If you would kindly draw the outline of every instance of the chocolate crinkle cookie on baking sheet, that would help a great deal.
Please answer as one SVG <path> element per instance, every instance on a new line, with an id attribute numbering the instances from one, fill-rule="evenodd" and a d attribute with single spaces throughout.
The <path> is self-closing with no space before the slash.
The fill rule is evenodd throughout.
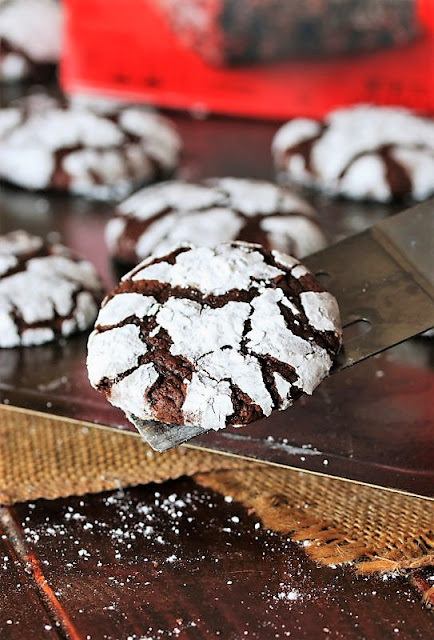
<path id="1" fill-rule="evenodd" d="M 276 134 L 272 147 L 276 169 L 292 181 L 319 188 L 333 195 L 341 195 L 353 199 L 386 202 L 396 198 L 408 197 L 417 200 L 424 200 L 434 193 L 434 120 L 418 116 L 410 111 L 397 107 L 381 107 L 366 105 L 358 105 L 331 112 L 324 121 L 302 118 L 297 118 L 286 123 Z"/>
<path id="2" fill-rule="evenodd" d="M 341 322 L 336 300 L 298 260 L 277 251 L 268 252 L 258 245 L 236 242 L 209 247 L 180 247 L 163 257 L 150 257 L 130 272 L 104 301 L 88 343 L 88 374 L 92 386 L 105 394 L 112 404 L 121 408 L 132 422 L 151 419 L 178 425 L 193 425 L 216 430 L 229 426 L 241 426 L 269 415 L 272 411 L 286 409 L 303 393 L 311 394 L 317 385 L 327 376 L 341 345 Z"/>
<path id="3" fill-rule="evenodd" d="M 95 320 L 103 294 L 102 284 L 92 264 L 75 256 L 69 249 L 62 245 L 49 243 L 36 236 L 30 235 L 23 231 L 16 231 L 0 237 L 0 347 L 4 348 L 22 346 L 37 345 L 87 329 Z"/>
<path id="4" fill-rule="evenodd" d="M 201 246 L 211 246 L 221 243 L 237 240 L 259 243 L 268 250 L 276 249 L 299 258 L 324 248 L 326 241 L 314 211 L 309 204 L 286 188 L 264 181 L 234 178 L 215 178 L 196 184 L 179 181 L 171 181 L 145 188 L 134 194 L 120 205 L 106 228 L 106 240 L 111 254 L 122 263 L 134 265 L 151 254 L 156 255 L 168 253 L 174 246 L 185 243 Z"/>
<path id="5" fill-rule="evenodd" d="M 14 82 L 30 78 L 38 78 L 40 72 L 47 67 L 57 63 L 60 55 L 61 47 L 62 9 L 59 0 L 0 0 L 0 82 Z"/>
<path id="6" fill-rule="evenodd" d="M 94 108 L 42 96 L 32 96 L 0 111 L 0 178 L 21 187 L 34 190 L 51 189 L 60 190 L 97 199 L 121 199 L 140 185 L 166 178 L 172 174 L 177 165 L 181 148 L 181 141 L 174 127 L 169 120 L 149 109 L 132 106 L 120 107 L 106 103 L 103 108 Z"/>

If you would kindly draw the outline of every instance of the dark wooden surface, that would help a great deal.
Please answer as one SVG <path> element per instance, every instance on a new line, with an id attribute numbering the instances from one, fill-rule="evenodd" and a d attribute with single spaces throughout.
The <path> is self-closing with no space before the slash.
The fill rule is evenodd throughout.
<path id="1" fill-rule="evenodd" d="M 50 639 L 54 639 L 59 636 L 54 629 L 55 625 L 42 604 L 35 584 L 30 581 L 14 548 L 14 540 L 10 540 L 0 525 L 0 638 L 3 640 L 38 637 Z M 39 636 L 34 636 L 34 631 L 38 630 Z"/>
<path id="2" fill-rule="evenodd" d="M 192 480 L 183 479 L 162 484 L 84 497 L 17 505 L 3 513 L 3 520 L 22 564 L 0 563 L 0 638 L 34 640 L 53 637 L 87 640 L 158 640 L 162 638 L 197 639 L 218 638 L 226 640 L 292 638 L 313 640 L 318 638 L 424 640 L 434 637 L 434 616 L 421 605 L 419 592 L 402 576 L 390 576 L 386 579 L 355 577 L 352 568 L 320 568 L 306 558 L 302 547 L 283 536 L 263 530 L 254 514 L 248 514 L 244 508 L 194 484 Z M 2 540 L 2 556 L 14 557 L 9 542 Z M 29 574 L 22 573 L 26 562 Z M 434 574 L 426 570 L 425 579 Z"/>

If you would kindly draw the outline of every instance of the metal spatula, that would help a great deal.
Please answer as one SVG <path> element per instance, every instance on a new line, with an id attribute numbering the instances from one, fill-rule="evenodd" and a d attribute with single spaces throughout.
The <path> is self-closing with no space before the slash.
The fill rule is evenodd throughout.
<path id="1" fill-rule="evenodd" d="M 312 272 L 327 279 L 325 286 L 338 299 L 344 330 L 344 344 L 337 363 L 332 372 L 351 366 L 434 326 L 434 199 L 387 219 L 365 231 L 344 240 L 324 250 L 301 260 Z M 165 451 L 206 432 L 202 427 L 168 424 L 151 420 L 144 421 L 132 415 L 130 419 L 150 445 L 157 451 Z M 356 335 L 351 337 L 351 329 L 360 329 Z"/>

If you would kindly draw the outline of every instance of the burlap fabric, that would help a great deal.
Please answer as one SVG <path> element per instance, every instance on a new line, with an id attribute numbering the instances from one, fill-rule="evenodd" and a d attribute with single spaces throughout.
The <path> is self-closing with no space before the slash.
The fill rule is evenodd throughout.
<path id="1" fill-rule="evenodd" d="M 187 448 L 180 448 L 161 454 L 155 453 L 137 435 L 111 431 L 4 407 L 0 411 L 0 503 L 7 505 L 20 501 L 75 495 L 152 482 L 161 482 L 188 474 L 202 485 L 232 497 L 257 513 L 265 527 L 290 535 L 296 540 L 304 542 L 307 555 L 325 565 L 353 562 L 360 573 L 370 573 L 417 568 L 434 564 L 434 502 L 334 479 Z"/>

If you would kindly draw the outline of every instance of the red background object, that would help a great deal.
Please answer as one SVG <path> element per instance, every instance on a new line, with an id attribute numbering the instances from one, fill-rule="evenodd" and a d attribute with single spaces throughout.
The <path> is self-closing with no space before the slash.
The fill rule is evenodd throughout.
<path id="1" fill-rule="evenodd" d="M 183 46 L 171 30 L 166 20 L 148 0 L 66 0 L 65 46 L 61 69 L 61 83 L 67 93 L 96 93 L 136 101 L 153 103 L 165 107 L 207 111 L 262 118 L 281 119 L 299 115 L 319 117 L 335 107 L 358 102 L 368 102 L 380 104 L 401 104 L 422 112 L 434 114 L 434 0 L 418 0 L 418 11 L 423 34 L 410 44 L 377 52 L 324 60 L 290 61 L 224 69 L 211 67 L 196 54 Z"/>

